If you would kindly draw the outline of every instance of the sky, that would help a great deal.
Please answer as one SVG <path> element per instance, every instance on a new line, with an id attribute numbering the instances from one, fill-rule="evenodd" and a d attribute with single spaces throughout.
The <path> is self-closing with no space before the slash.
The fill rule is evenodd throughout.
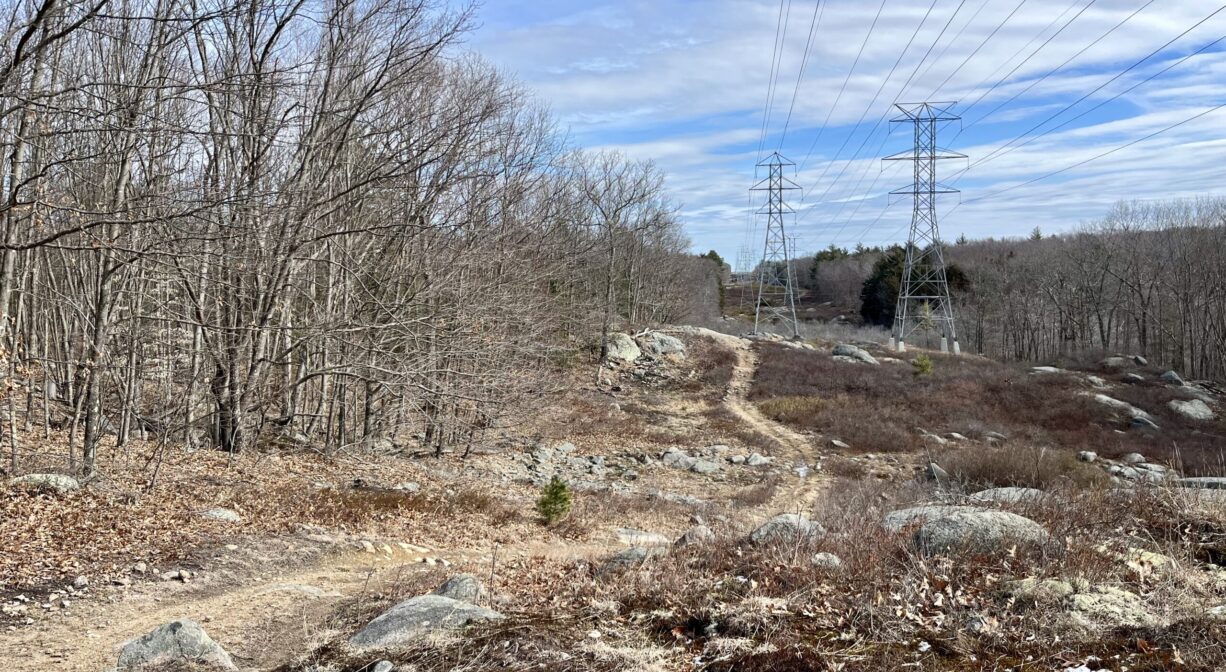
<path id="1" fill-rule="evenodd" d="M 941 238 L 996 238 L 1069 231 L 1106 214 L 1116 201 L 1226 194 L 1226 106 L 1226 58 L 1226 5 L 1213 0 L 822 0 L 484 0 L 465 46 L 519 81 L 552 110 L 574 144 L 653 161 L 668 174 L 668 187 L 696 251 L 715 249 L 734 265 L 742 249 L 761 256 L 763 222 L 750 214 L 761 202 L 748 189 L 765 174 L 754 166 L 776 150 L 796 165 L 785 169 L 800 189 L 787 194 L 796 216 L 787 223 L 799 254 L 834 245 L 847 247 L 905 242 L 911 218 L 911 198 L 888 195 L 911 184 L 910 162 L 882 162 L 882 157 L 912 149 L 913 127 L 889 122 L 899 114 L 893 103 L 954 102 L 950 110 L 962 120 L 943 123 L 938 132 L 940 146 L 969 157 L 939 162 L 939 180 L 961 192 L 940 197 Z"/>

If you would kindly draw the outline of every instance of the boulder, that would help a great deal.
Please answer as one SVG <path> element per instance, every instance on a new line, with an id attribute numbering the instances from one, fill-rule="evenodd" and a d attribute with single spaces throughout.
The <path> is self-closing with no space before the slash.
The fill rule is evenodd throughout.
<path id="1" fill-rule="evenodd" d="M 1160 375 L 1160 380 L 1174 386 L 1182 386 L 1186 385 L 1184 379 L 1176 372 L 1172 370 L 1169 370 Z"/>
<path id="2" fill-rule="evenodd" d="M 971 500 L 986 502 L 995 502 L 1016 504 L 1027 503 L 1039 503 L 1051 498 L 1049 494 L 1037 489 L 1021 487 L 1003 487 L 989 489 L 978 492 L 970 496 Z"/>
<path id="3" fill-rule="evenodd" d="M 932 504 L 927 504 L 889 512 L 883 519 L 881 525 L 888 532 L 899 532 L 910 525 L 958 512 L 974 512 L 982 510 L 976 507 Z"/>
<path id="4" fill-rule="evenodd" d="M 208 636 L 198 623 L 185 619 L 179 619 L 162 625 L 139 638 L 126 643 L 121 650 L 116 668 L 117 672 L 124 672 L 155 668 L 162 669 L 190 665 L 200 666 L 211 669 L 238 670 L 224 649 Z"/>
<path id="5" fill-rule="evenodd" d="M 832 553 L 826 552 L 820 552 L 811 557 L 811 565 L 822 569 L 833 570 L 841 568 L 842 564 L 841 558 Z"/>
<path id="6" fill-rule="evenodd" d="M 1192 400 L 1173 400 L 1168 403 L 1168 407 L 1177 414 L 1189 419 L 1201 421 L 1205 421 L 1212 420 L 1216 415 L 1205 402 L 1199 399 Z"/>
<path id="7" fill-rule="evenodd" d="M 750 541 L 758 546 L 773 543 L 785 543 L 819 538 L 825 535 L 825 529 L 819 524 L 797 514 L 780 514 L 770 519 L 750 533 Z"/>
<path id="8" fill-rule="evenodd" d="M 840 440 L 836 439 L 831 439 L 830 444 L 832 447 L 845 450 L 850 448 L 850 445 Z"/>
<path id="9" fill-rule="evenodd" d="M 1097 453 L 1090 451 L 1080 451 L 1077 455 L 1077 459 L 1082 462 L 1089 463 L 1093 463 L 1098 458 Z"/>
<path id="10" fill-rule="evenodd" d="M 1141 384 L 1145 382 L 1144 376 L 1132 372 L 1121 375 L 1121 382 L 1132 385 Z"/>
<path id="11" fill-rule="evenodd" d="M 199 514 L 204 517 L 224 522 L 233 523 L 239 523 L 243 520 L 238 513 L 230 509 L 218 507 L 203 511 Z"/>
<path id="12" fill-rule="evenodd" d="M 62 493 L 78 490 L 80 486 L 79 482 L 70 476 L 53 473 L 34 473 L 13 478 L 8 481 L 9 487 Z"/>
<path id="13" fill-rule="evenodd" d="M 1139 366 L 1148 366 L 1148 360 L 1143 356 L 1139 355 L 1135 355 L 1131 358 L 1135 364 Z"/>
<path id="14" fill-rule="evenodd" d="M 1108 383 L 1101 377 L 1093 375 L 1086 375 L 1085 380 L 1093 387 L 1100 389 L 1104 389 L 1109 387 Z"/>
<path id="15" fill-rule="evenodd" d="M 718 463 L 703 459 L 696 459 L 692 458 L 693 462 L 688 467 L 691 472 L 702 474 L 711 474 L 720 471 L 720 467 Z"/>
<path id="16" fill-rule="evenodd" d="M 439 595 L 424 595 L 405 600 L 370 622 L 348 640 L 350 645 L 357 650 L 393 647 L 435 630 L 462 628 L 472 623 L 503 619 L 503 615 L 495 611 Z"/>
<path id="17" fill-rule="evenodd" d="M 1133 406 L 1127 402 L 1113 398 L 1103 394 L 1096 394 L 1092 396 L 1097 402 L 1114 410 L 1122 412 L 1132 419 L 1142 419 L 1152 422 L 1152 417 L 1146 412 Z"/>
<path id="18" fill-rule="evenodd" d="M 1147 461 L 1144 455 L 1135 452 L 1126 454 L 1117 459 L 1124 464 L 1133 465 L 1143 463 Z"/>
<path id="19" fill-rule="evenodd" d="M 673 544 L 677 547 L 681 547 L 712 542 L 715 538 L 714 532 L 709 527 L 699 524 L 687 531 L 678 538 Z"/>
<path id="20" fill-rule="evenodd" d="M 947 488 L 952 484 L 953 480 L 951 476 L 942 468 L 934 462 L 929 462 L 923 470 L 923 475 L 926 480 L 934 483 L 940 488 Z"/>
<path id="21" fill-rule="evenodd" d="M 770 463 L 770 459 L 765 457 L 760 454 L 755 452 L 753 453 L 747 458 L 745 463 L 749 466 L 763 466 Z"/>
<path id="22" fill-rule="evenodd" d="M 1037 545 L 1047 543 L 1049 536 L 1045 529 L 1036 522 L 1016 514 L 1002 511 L 961 511 L 929 519 L 916 530 L 914 541 L 917 548 L 926 553 L 940 553 L 952 551 L 967 551 L 981 553 L 1003 552 L 1017 544 Z"/>
<path id="23" fill-rule="evenodd" d="M 1160 428 L 1152 419 L 1138 416 L 1135 416 L 1130 419 L 1130 427 L 1145 430 L 1159 430 Z"/>
<path id="24" fill-rule="evenodd" d="M 483 600 L 487 594 L 484 585 L 475 575 L 465 573 L 453 576 L 434 590 L 432 594 L 460 601 L 474 603 Z"/>
<path id="25" fill-rule="evenodd" d="M 1035 366 L 1031 368 L 1031 374 L 1056 374 L 1067 373 L 1067 371 L 1058 367 L 1048 366 Z"/>
<path id="26" fill-rule="evenodd" d="M 631 547 L 615 554 L 604 561 L 597 571 L 597 576 L 605 576 L 618 573 L 641 565 L 650 559 L 664 555 L 664 550 L 658 547 Z"/>
<path id="27" fill-rule="evenodd" d="M 848 344 L 838 344 L 832 349 L 832 354 L 837 357 L 844 357 L 864 363 L 872 365 L 879 365 L 878 361 L 866 351 L 859 347 Z"/>
<path id="28" fill-rule="evenodd" d="M 633 362 L 643 355 L 639 347 L 629 335 L 622 333 L 614 333 L 609 336 L 607 343 L 607 359 L 625 362 Z"/>
<path id="29" fill-rule="evenodd" d="M 1104 586 L 1098 586 L 1088 592 L 1071 595 L 1069 613 L 1077 621 L 1088 627 L 1098 626 L 1111 628 L 1118 627 L 1141 627 L 1157 625 L 1157 619 L 1148 611 L 1142 598 L 1133 593 L 1119 588 Z"/>
<path id="30" fill-rule="evenodd" d="M 1111 356 L 1113 357 L 1108 357 L 1100 361 L 1100 365 L 1106 368 L 1122 368 L 1130 366 L 1133 363 L 1127 358 L 1120 356 Z"/>
<path id="31" fill-rule="evenodd" d="M 686 354 L 686 346 L 680 339 L 660 332 L 651 331 L 637 337 L 636 342 L 642 353 L 654 358 L 669 357 L 684 358 Z"/>

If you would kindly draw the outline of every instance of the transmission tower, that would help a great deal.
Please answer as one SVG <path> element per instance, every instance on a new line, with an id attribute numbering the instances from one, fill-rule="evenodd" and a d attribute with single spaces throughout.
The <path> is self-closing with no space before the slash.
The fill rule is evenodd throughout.
<path id="1" fill-rule="evenodd" d="M 788 240 L 785 231 L 785 217 L 795 212 L 785 203 L 784 192 L 801 188 L 784 175 L 784 167 L 796 165 L 775 152 L 758 164 L 757 168 L 767 168 L 768 176 L 752 188 L 752 191 L 767 191 L 767 203 L 756 213 L 766 217 L 766 231 L 763 256 L 758 271 L 758 293 L 755 311 L 754 334 L 760 333 L 761 327 L 768 323 L 779 323 L 790 328 L 792 338 L 798 337 L 798 333 Z"/>
<path id="2" fill-rule="evenodd" d="M 913 184 L 890 193 L 896 195 L 912 195 L 914 204 L 912 221 L 905 256 L 905 260 L 890 343 L 891 349 L 905 352 L 905 343 L 918 332 L 940 334 L 941 351 L 960 353 L 937 219 L 936 202 L 937 195 L 958 192 L 936 182 L 936 164 L 938 160 L 966 158 L 965 155 L 939 148 L 937 144 L 937 125 L 961 119 L 949 112 L 955 103 L 926 103 L 896 104 L 903 116 L 892 119 L 890 123 L 911 123 L 914 128 L 914 148 L 883 159 L 913 161 Z"/>
<path id="3" fill-rule="evenodd" d="M 737 286 L 738 306 L 743 309 L 748 296 L 752 288 L 753 264 L 753 253 L 751 247 L 747 244 L 741 246 L 738 252 L 736 271 L 732 282 Z"/>

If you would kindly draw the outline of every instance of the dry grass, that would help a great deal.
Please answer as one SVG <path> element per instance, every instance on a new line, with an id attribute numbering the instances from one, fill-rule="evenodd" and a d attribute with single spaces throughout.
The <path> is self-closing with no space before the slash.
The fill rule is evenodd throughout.
<path id="1" fill-rule="evenodd" d="M 1067 486 L 1094 487 L 1106 485 L 1110 481 L 1103 470 L 1076 460 L 1072 452 L 1022 446 L 1016 447 L 996 447 L 976 446 L 940 452 L 935 460 L 955 479 L 965 485 L 968 491 L 997 487 L 1029 487 L 1046 491 Z"/>
<path id="2" fill-rule="evenodd" d="M 1180 457 L 1189 475 L 1226 474 L 1226 421 L 1198 422 L 1183 420 L 1167 408 L 1167 402 L 1187 393 L 1160 385 L 1119 385 L 1108 392 L 1152 413 L 1163 431 L 1154 434 L 1128 429 L 1126 419 L 1118 419 L 1086 393 L 1093 389 L 1075 375 L 1032 375 L 1026 366 L 999 363 L 973 356 L 954 357 L 931 354 L 935 369 L 931 375 L 913 376 L 911 366 L 885 363 L 878 367 L 834 362 L 828 353 L 790 348 L 763 342 L 759 346 L 761 364 L 749 396 L 767 414 L 795 426 L 837 436 L 860 452 L 921 452 L 928 447 L 918 429 L 940 434 L 956 431 L 973 437 L 992 430 L 1010 436 L 1009 446 L 1050 446 L 1075 451 L 1090 450 L 1109 456 L 1138 451 L 1157 461 L 1168 462 Z"/>

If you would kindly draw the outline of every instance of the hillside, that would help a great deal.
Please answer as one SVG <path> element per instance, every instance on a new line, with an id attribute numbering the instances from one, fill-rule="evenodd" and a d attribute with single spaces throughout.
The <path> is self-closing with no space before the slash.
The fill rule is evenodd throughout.
<path id="1" fill-rule="evenodd" d="M 462 452 L 428 455 L 411 437 L 325 454 L 291 445 L 237 454 L 183 451 L 144 441 L 107 455 L 101 477 L 65 491 L 10 482 L 3 494 L 0 657 L 14 670 L 93 670 L 169 651 L 161 669 L 183 669 L 183 653 L 246 670 L 523 670 L 1044 669 L 1217 669 L 1226 664 L 1226 505 L 1222 448 L 1226 431 L 1218 387 L 1177 378 L 1123 356 L 1080 368 L 1031 367 L 931 354 L 931 372 L 867 345 L 753 340 L 685 327 L 612 339 L 605 392 L 592 389 L 588 367 L 570 369 L 568 382 L 531 400 L 521 422 Z M 542 524 L 533 508 L 544 484 L 556 474 L 573 489 L 573 511 L 553 525 Z M 216 645 L 193 638 L 193 624 L 164 628 L 140 645 L 121 645 L 178 619 L 192 619 Z M 424 596 L 439 588 L 458 601 Z"/>

